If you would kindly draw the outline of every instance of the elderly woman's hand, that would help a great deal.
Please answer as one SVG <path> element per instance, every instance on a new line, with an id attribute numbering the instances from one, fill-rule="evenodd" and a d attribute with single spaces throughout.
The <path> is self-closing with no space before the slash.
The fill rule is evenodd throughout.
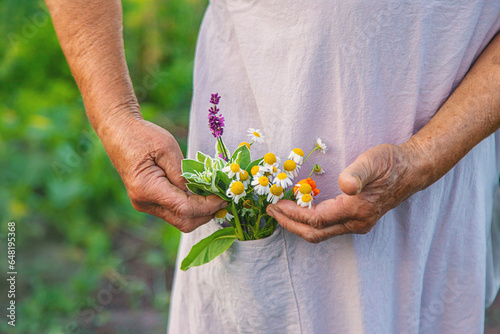
<path id="1" fill-rule="evenodd" d="M 122 116 L 120 120 L 113 120 L 113 124 L 109 124 L 101 136 L 102 141 L 109 156 L 121 177 L 124 183 L 133 206 L 139 211 L 148 213 L 163 219 L 183 232 L 189 232 L 210 220 L 217 211 L 228 204 L 217 196 L 213 195 L 206 197 L 189 194 L 185 185 L 186 181 L 181 175 L 181 162 L 183 156 L 178 144 L 172 135 L 164 129 L 154 124 L 137 117 Z"/>
<path id="2" fill-rule="evenodd" d="M 369 232 L 381 217 L 388 211 L 398 205 L 414 193 L 427 185 L 426 176 L 422 174 L 419 161 L 421 151 L 407 142 L 406 144 L 399 146 L 387 144 L 377 146 L 363 153 L 348 167 L 339 176 L 340 189 L 345 192 L 334 199 L 330 199 L 322 202 L 310 210 L 298 206 L 295 202 L 286 200 L 279 201 L 276 205 L 268 205 L 267 213 L 276 218 L 280 225 L 310 242 L 317 243 L 335 236 L 350 233 L 363 234 Z"/>

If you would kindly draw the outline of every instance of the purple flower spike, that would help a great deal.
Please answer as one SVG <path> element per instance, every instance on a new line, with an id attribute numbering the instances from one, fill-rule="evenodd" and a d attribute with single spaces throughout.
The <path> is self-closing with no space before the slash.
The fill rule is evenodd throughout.
<path id="1" fill-rule="evenodd" d="M 216 138 L 221 137 L 223 133 L 224 123 L 224 117 L 221 116 L 223 115 L 209 115 L 208 119 L 209 123 L 209 127 L 212 132 L 213 136 Z"/>
<path id="2" fill-rule="evenodd" d="M 219 107 L 218 109 L 215 105 L 213 106 L 209 109 L 209 113 L 211 114 L 215 114 L 214 115 L 218 113 L 220 111 Z"/>
<path id="3" fill-rule="evenodd" d="M 214 93 L 216 94 L 211 94 L 210 104 L 211 103 L 217 105 L 219 103 L 220 97 L 218 94 L 219 93 Z"/>

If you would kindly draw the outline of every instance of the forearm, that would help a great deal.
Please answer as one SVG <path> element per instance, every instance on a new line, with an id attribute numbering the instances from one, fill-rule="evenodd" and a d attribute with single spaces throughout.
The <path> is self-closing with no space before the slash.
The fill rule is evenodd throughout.
<path id="1" fill-rule="evenodd" d="M 422 176 L 421 188 L 425 188 L 440 178 L 464 157 L 472 148 L 499 128 L 500 124 L 500 34 L 497 34 L 477 60 L 462 82 L 438 111 L 434 117 L 416 134 L 406 143 L 400 146 L 418 151 L 419 158 L 417 161 L 419 171 L 423 171 Z"/>
<path id="2" fill-rule="evenodd" d="M 122 30 L 122 12 L 120 0 L 46 0 L 58 38 L 73 75 L 81 92 L 89 120 L 100 137 L 105 133 L 109 124 L 125 116 L 141 118 L 139 106 L 133 90 L 126 63 L 124 54 Z"/>

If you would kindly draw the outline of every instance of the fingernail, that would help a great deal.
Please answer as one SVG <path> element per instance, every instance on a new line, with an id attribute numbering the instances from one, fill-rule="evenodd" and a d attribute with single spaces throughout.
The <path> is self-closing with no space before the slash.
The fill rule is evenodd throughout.
<path id="1" fill-rule="evenodd" d="M 230 204 L 227 202 L 223 202 L 220 207 L 221 209 L 225 208 Z"/>

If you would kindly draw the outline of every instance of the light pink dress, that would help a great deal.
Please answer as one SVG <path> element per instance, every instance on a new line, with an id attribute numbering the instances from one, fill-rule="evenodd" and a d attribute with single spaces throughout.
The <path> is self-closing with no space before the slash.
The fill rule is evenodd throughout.
<path id="1" fill-rule="evenodd" d="M 329 1 L 323 0 L 212 0 L 204 17 L 197 46 L 189 141 L 189 156 L 199 151 L 214 154 L 214 140 L 206 126 L 210 94 L 217 92 L 222 96 L 219 107 L 226 120 L 224 140 L 233 149 L 246 138 L 247 127 L 259 128 L 265 134 L 265 144 L 253 146 L 254 158 L 271 150 L 284 158 L 294 146 L 307 151 L 319 136 L 329 147 L 327 154 L 313 157 L 328 173 L 316 178 L 323 200 L 340 194 L 337 181 L 339 173 L 364 151 L 382 143 L 402 144 L 425 125 L 460 82 L 474 61 L 500 28 L 500 0 Z M 493 269 L 487 258 L 494 193 L 499 173 L 497 135 L 493 135 L 479 144 L 446 175 L 426 190 L 418 193 L 384 216 L 369 234 L 337 237 L 318 244 L 311 244 L 281 228 L 270 238 L 257 241 L 237 242 L 226 253 L 207 265 L 176 273 L 169 322 L 169 333 L 482 333 L 485 303 L 490 303 L 497 291 L 485 278 Z M 178 258 L 183 259 L 192 245 L 216 229 L 215 222 L 210 222 L 192 233 L 183 235 Z M 301 176 L 313 166 L 308 161 Z"/>

